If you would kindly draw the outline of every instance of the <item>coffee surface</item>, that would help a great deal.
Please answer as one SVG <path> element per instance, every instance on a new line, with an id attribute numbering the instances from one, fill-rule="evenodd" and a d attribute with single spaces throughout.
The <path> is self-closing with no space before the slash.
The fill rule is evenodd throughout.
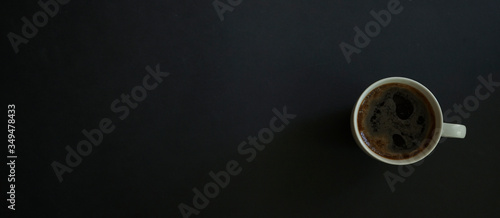
<path id="1" fill-rule="evenodd" d="M 433 135 L 435 126 L 435 119 L 428 101 L 421 92 L 410 86 L 398 83 L 393 83 L 380 86 L 371 91 L 364 99 L 360 107 L 358 114 L 358 128 L 365 144 L 376 153 L 384 157 L 392 159 L 406 159 L 415 156 L 427 147 Z"/>

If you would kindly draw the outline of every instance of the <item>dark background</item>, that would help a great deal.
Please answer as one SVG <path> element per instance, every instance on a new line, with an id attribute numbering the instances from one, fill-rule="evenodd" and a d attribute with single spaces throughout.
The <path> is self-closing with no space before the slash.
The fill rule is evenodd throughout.
<path id="1" fill-rule="evenodd" d="M 213 181 L 207 173 L 222 171 L 229 160 L 239 161 L 242 171 L 200 212 L 199 217 L 239 217 L 436 216 L 494 216 L 500 213 L 499 130 L 500 87 L 462 122 L 468 129 L 466 139 L 449 139 L 439 145 L 434 152 L 401 183 L 396 183 L 393 193 L 384 176 L 387 171 L 399 176 L 398 167 L 378 162 L 363 153 L 356 145 L 350 133 L 349 118 L 352 107 L 363 90 L 377 80 L 391 76 L 409 77 L 422 83 L 432 91 L 445 111 L 472 95 L 480 83 L 477 77 L 492 75 L 493 81 L 500 81 L 500 3 L 496 1 L 454 1 L 446 2 L 401 0 L 403 11 L 391 20 L 360 54 L 353 55 L 348 65 L 338 45 L 343 41 L 353 45 L 354 26 L 364 27 L 372 18 L 369 11 L 386 9 L 388 0 L 372 1 L 281 0 L 277 1 L 245 0 L 220 20 L 210 0 L 154 1 L 73 1 L 60 7 L 57 15 L 49 20 L 28 43 L 19 46 L 19 53 L 15 54 L 6 35 L 11 32 L 21 35 L 22 16 L 30 18 L 40 9 L 36 1 L 6 1 L 1 8 L 5 24 L 2 29 L 4 58 L 4 114 L 8 104 L 16 104 L 16 212 L 8 210 L 4 199 L 2 211 L 6 216 L 73 217 L 182 217 L 177 206 L 182 203 L 192 206 L 193 188 L 203 189 L 204 184 Z M 109 117 L 116 127 L 73 172 L 64 174 L 60 184 L 51 166 L 52 161 L 64 162 L 67 144 L 74 148 L 84 137 L 80 131 L 97 128 L 100 119 Z M 154 68 L 156 64 L 170 73 L 124 121 L 109 109 L 111 102 L 141 83 L 148 65 Z M 285 105 L 289 113 L 297 115 L 283 131 L 275 134 L 274 140 L 249 163 L 237 151 L 238 145 L 269 125 L 275 107 L 281 111 Z M 7 182 L 2 183 L 3 198 L 7 199 Z M 3 168 L 1 180 L 6 181 L 7 169 Z"/>

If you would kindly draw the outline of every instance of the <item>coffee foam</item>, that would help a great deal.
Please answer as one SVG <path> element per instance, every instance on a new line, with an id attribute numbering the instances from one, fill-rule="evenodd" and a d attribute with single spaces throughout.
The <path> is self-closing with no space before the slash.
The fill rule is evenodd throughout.
<path id="1" fill-rule="evenodd" d="M 435 119 L 430 104 L 423 94 L 414 88 L 405 84 L 395 83 L 380 86 L 371 91 L 364 99 L 360 107 L 358 114 L 358 128 L 364 142 L 374 152 L 384 157 L 392 159 L 406 159 L 415 156 L 427 147 L 432 137 L 435 124 Z"/>

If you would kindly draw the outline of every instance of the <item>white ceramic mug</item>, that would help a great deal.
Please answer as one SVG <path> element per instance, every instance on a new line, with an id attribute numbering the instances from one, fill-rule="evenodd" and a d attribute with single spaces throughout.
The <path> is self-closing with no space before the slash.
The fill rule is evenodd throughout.
<path id="1" fill-rule="evenodd" d="M 368 155 L 378 160 L 389 164 L 398 165 L 405 165 L 417 162 L 429 155 L 436 147 L 441 137 L 460 138 L 464 138 L 466 134 L 466 128 L 464 125 L 456 124 L 443 123 L 443 114 L 440 106 L 437 100 L 431 92 L 423 85 L 411 79 L 400 77 L 390 77 L 378 81 L 369 86 L 361 95 L 358 100 L 353 109 L 351 117 L 351 129 L 355 140 L 359 147 Z M 367 146 L 361 137 L 358 127 L 357 120 L 359 108 L 367 95 L 373 90 L 378 87 L 390 83 L 399 83 L 408 85 L 420 91 L 427 99 L 430 104 L 432 109 L 431 113 L 433 113 L 435 118 L 435 126 L 434 133 L 427 147 L 415 156 L 405 159 L 390 159 L 382 156 L 376 153 Z"/>

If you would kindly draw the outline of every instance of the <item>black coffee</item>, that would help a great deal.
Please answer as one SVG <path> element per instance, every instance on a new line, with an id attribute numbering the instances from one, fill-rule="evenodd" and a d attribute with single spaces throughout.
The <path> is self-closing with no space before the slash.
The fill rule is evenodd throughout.
<path id="1" fill-rule="evenodd" d="M 358 129 L 366 145 L 376 153 L 384 157 L 392 159 L 404 159 L 412 157 L 416 155 L 428 146 L 433 136 L 435 125 L 435 118 L 429 102 L 420 91 L 408 85 L 397 83 L 392 83 L 380 86 L 371 91 L 364 99 L 360 107 L 358 114 Z"/>

